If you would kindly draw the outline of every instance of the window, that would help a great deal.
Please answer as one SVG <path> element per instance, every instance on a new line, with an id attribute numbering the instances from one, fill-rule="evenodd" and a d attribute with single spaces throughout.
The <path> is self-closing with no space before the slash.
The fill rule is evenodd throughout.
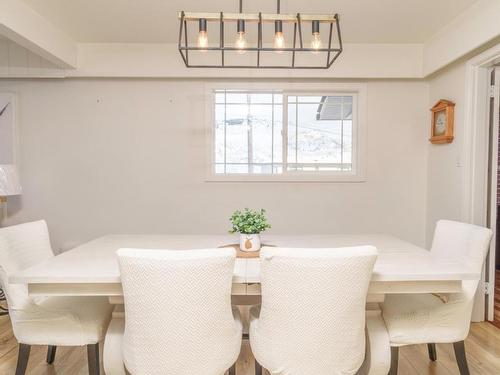
<path id="1" fill-rule="evenodd" d="M 357 152 L 357 112 L 358 92 L 310 93 L 285 91 L 225 90 L 213 90 L 214 128 L 212 154 L 212 175 L 216 177 L 231 176 L 251 176 L 274 180 L 301 179 L 316 179 L 342 177 L 355 177 L 359 175 L 359 162 Z"/>

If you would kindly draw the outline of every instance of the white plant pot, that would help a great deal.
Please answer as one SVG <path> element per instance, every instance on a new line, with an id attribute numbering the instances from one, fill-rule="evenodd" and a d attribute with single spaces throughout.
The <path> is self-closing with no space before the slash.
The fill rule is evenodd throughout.
<path id="1" fill-rule="evenodd" d="M 260 235 L 258 234 L 240 234 L 240 249 L 247 252 L 256 251 L 260 250 L 261 246 Z"/>

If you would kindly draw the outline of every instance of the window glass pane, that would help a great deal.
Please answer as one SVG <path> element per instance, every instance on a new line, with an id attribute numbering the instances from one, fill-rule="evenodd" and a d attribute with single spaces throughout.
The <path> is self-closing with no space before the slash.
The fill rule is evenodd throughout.
<path id="1" fill-rule="evenodd" d="M 224 172 L 224 164 L 215 164 L 215 173 L 218 174 L 223 174 Z"/>
<path id="2" fill-rule="evenodd" d="M 272 149 L 273 145 L 272 132 L 272 106 L 266 105 L 250 105 L 250 114 L 248 118 L 249 136 L 250 137 L 249 144 L 252 144 L 250 158 L 249 162 L 254 163 L 270 163 L 272 160 Z"/>
<path id="3" fill-rule="evenodd" d="M 216 105 L 215 108 L 215 163 L 224 163 L 224 139 L 225 117 L 225 105 Z"/>
<path id="4" fill-rule="evenodd" d="M 297 111 L 297 104 L 288 104 L 288 127 L 287 132 L 288 140 L 287 159 L 288 163 L 297 163 L 297 149 L 296 145 L 297 137 L 296 138 L 297 132 L 297 120 L 296 118 L 297 114 L 296 109 Z"/>
<path id="5" fill-rule="evenodd" d="M 272 103 L 273 96 L 272 93 L 253 93 L 255 94 L 251 94 L 250 99 L 251 99 L 251 103 L 261 104 L 264 103 Z"/>
<path id="6" fill-rule="evenodd" d="M 282 149 L 283 141 L 283 136 L 282 132 L 283 126 L 283 105 L 275 105 L 274 108 L 274 121 L 273 144 L 273 163 L 282 163 L 283 159 L 283 147 Z"/>
<path id="7" fill-rule="evenodd" d="M 283 94 L 274 94 L 274 103 L 282 103 L 283 101 Z"/>
<path id="8" fill-rule="evenodd" d="M 322 99 L 319 105 L 318 104 L 317 116 L 316 116 L 318 120 L 333 120 L 352 119 L 352 97 L 343 96 L 326 96 L 321 98 Z"/>
<path id="9" fill-rule="evenodd" d="M 342 125 L 341 121 L 322 121 L 317 119 L 318 104 L 300 104 L 298 108 L 297 147 L 297 162 L 302 163 L 341 163 L 341 155 L 342 139 L 341 137 Z"/>
<path id="10" fill-rule="evenodd" d="M 216 92 L 215 95 L 215 102 L 218 103 L 222 103 L 222 105 L 225 101 L 225 96 L 224 92 Z"/>
<path id="11" fill-rule="evenodd" d="M 351 96 L 344 96 L 343 99 L 343 118 L 352 120 L 353 102 L 353 97 Z"/>
<path id="12" fill-rule="evenodd" d="M 249 170 L 248 164 L 226 164 L 226 173 L 231 174 L 246 174 L 250 171 Z"/>
<path id="13" fill-rule="evenodd" d="M 271 174 L 273 173 L 272 164 L 253 164 L 255 165 L 251 165 L 251 166 L 253 173 L 260 174 Z"/>
<path id="14" fill-rule="evenodd" d="M 226 162 L 231 163 L 248 163 L 248 129 L 247 120 L 249 113 L 248 105 L 232 105 L 230 106 L 226 106 Z"/>
<path id="15" fill-rule="evenodd" d="M 290 95 L 292 96 L 288 96 L 288 103 L 295 103 L 297 100 L 297 96 Z"/>
<path id="16" fill-rule="evenodd" d="M 273 165 L 273 174 L 279 174 L 283 173 L 283 169 L 282 165 L 275 165 L 277 164 Z"/>
<path id="17" fill-rule="evenodd" d="M 345 120 L 343 123 L 343 170 L 352 170 L 352 121 Z"/>
<path id="18" fill-rule="evenodd" d="M 342 97 L 337 97 L 327 96 L 329 97 L 324 97 L 322 102 L 318 105 L 316 118 L 321 121 L 326 120 L 341 120 L 343 115 Z"/>
<path id="19" fill-rule="evenodd" d="M 249 94 L 245 93 L 237 92 L 232 92 L 228 91 L 226 95 L 226 102 L 229 103 L 243 104 L 248 102 L 249 100 Z"/>
<path id="20" fill-rule="evenodd" d="M 299 96 L 298 98 L 298 102 L 305 103 L 319 103 L 323 100 L 321 99 L 326 97 L 321 96 Z"/>

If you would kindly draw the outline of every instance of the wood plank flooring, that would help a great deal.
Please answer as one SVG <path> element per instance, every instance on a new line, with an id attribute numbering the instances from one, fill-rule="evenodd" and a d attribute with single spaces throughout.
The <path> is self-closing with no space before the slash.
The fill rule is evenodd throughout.
<path id="1" fill-rule="evenodd" d="M 489 323 L 474 323 L 466 343 L 466 347 L 471 374 L 476 375 L 493 375 L 500 374 L 500 330 Z M 437 345 L 438 362 L 431 363 L 428 359 L 426 346 L 419 345 L 401 348 L 399 375 L 459 375 L 455 362 L 452 345 Z M 45 364 L 46 347 L 33 347 L 31 353 L 27 374 L 32 375 L 88 375 L 85 348 L 58 348 L 55 362 L 52 366 Z M 17 343 L 13 335 L 8 317 L 0 317 L 0 375 L 7 375 L 14 374 L 17 357 Z M 254 375 L 254 360 L 248 343 L 244 342 L 239 360 L 237 364 L 237 375 Z"/>

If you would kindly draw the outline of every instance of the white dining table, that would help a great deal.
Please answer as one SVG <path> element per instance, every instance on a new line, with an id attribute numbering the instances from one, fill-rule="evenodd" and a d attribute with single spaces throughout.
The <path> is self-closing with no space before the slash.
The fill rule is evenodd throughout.
<path id="1" fill-rule="evenodd" d="M 105 372 L 109 375 L 124 374 L 123 362 L 121 354 L 121 340 L 123 335 L 124 323 L 123 295 L 116 253 L 119 248 L 160 249 L 183 250 L 188 249 L 218 248 L 236 243 L 237 237 L 228 235 L 108 235 L 94 240 L 58 255 L 49 260 L 12 275 L 9 282 L 27 285 L 30 296 L 106 296 L 115 307 L 112 319 L 105 338 L 103 360 Z M 383 235 L 264 235 L 263 245 L 299 248 L 331 248 L 334 252 L 343 247 L 367 245 L 375 246 L 379 253 L 374 269 L 368 295 L 368 314 L 373 318 L 378 331 L 376 340 L 379 344 L 376 353 L 372 352 L 372 363 L 378 364 L 370 374 L 383 374 L 388 367 L 390 360 L 390 350 L 388 338 L 377 302 L 383 302 L 385 294 L 398 293 L 457 293 L 462 291 L 462 280 L 479 279 L 480 275 L 464 264 L 452 259 L 435 258 L 431 252 L 410 243 L 391 236 Z M 232 293 L 239 301 L 244 301 L 245 297 L 254 298 L 260 295 L 260 260 L 256 258 L 237 258 L 235 264 Z"/>

